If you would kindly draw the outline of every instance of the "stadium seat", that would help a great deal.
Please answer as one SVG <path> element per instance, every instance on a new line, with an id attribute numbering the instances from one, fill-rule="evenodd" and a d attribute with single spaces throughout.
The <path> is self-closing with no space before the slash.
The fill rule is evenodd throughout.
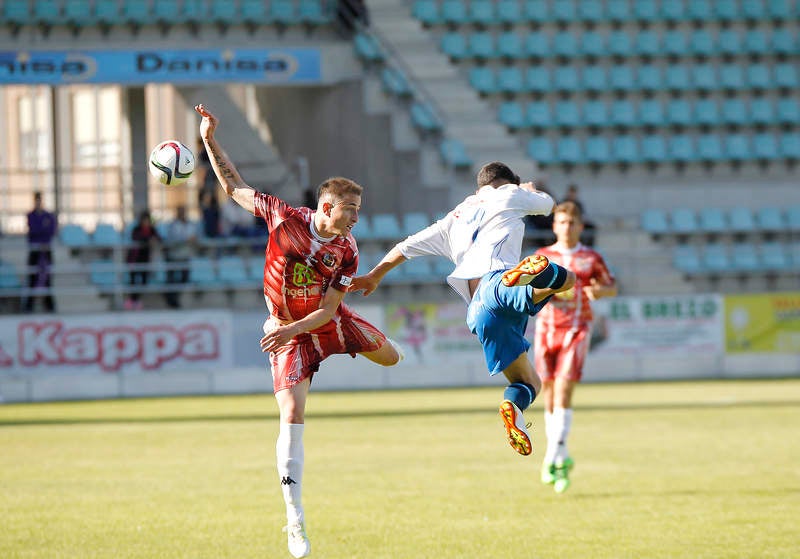
<path id="1" fill-rule="evenodd" d="M 417 282 L 425 282 L 432 281 L 434 278 L 431 267 L 431 259 L 426 257 L 417 257 L 409 260 L 399 269 L 401 273 L 399 279 L 400 281 Z"/>
<path id="2" fill-rule="evenodd" d="M 748 111 L 743 100 L 735 97 L 723 100 L 721 114 L 722 120 L 725 124 L 741 126 L 746 124 L 748 121 Z"/>
<path id="3" fill-rule="evenodd" d="M 228 255 L 219 257 L 217 263 L 219 272 L 218 277 L 219 281 L 227 287 L 234 288 L 248 286 L 252 284 L 252 280 L 249 276 L 247 268 L 244 261 L 240 256 L 232 255 Z"/>
<path id="4" fill-rule="evenodd" d="M 19 27 L 25 25 L 32 24 L 33 20 L 31 16 L 30 3 L 28 0 L 5 0 L 3 7 L 3 22 L 12 26 L 13 27 Z"/>
<path id="5" fill-rule="evenodd" d="M 432 109 L 426 104 L 422 102 L 413 102 L 410 109 L 410 114 L 412 122 L 415 127 L 423 132 L 437 132 L 441 131 L 443 127 L 441 122 Z"/>
<path id="6" fill-rule="evenodd" d="M 742 0 L 741 5 L 741 11 L 742 15 L 745 20 L 753 22 L 767 18 L 767 11 L 764 4 L 764 0 Z"/>
<path id="7" fill-rule="evenodd" d="M 657 208 L 651 208 L 643 211 L 640 220 L 640 225 L 643 230 L 653 235 L 662 235 L 670 232 L 670 227 L 668 221 L 666 212 L 664 210 Z"/>
<path id="8" fill-rule="evenodd" d="M 517 0 L 500 0 L 497 5 L 496 9 L 497 13 L 497 18 L 500 23 L 507 25 L 513 25 L 523 20 L 523 16 L 520 2 Z"/>
<path id="9" fill-rule="evenodd" d="M 465 3 L 460 0 L 444 0 L 441 4 L 441 15 L 444 23 L 455 26 L 462 26 L 468 23 L 469 19 Z"/>
<path id="10" fill-rule="evenodd" d="M 606 90 L 608 86 L 607 81 L 607 75 L 604 67 L 600 65 L 587 65 L 582 68 L 581 79 L 581 86 L 583 90 L 593 92 L 602 92 Z"/>
<path id="11" fill-rule="evenodd" d="M 790 4 L 790 0 L 768 0 L 767 10 L 769 17 L 777 21 L 785 21 L 792 17 L 792 8 Z"/>
<path id="12" fill-rule="evenodd" d="M 782 28 L 774 28 L 770 40 L 771 51 L 779 55 L 790 56 L 797 53 L 796 40 L 791 28 L 784 27 Z"/>
<path id="13" fill-rule="evenodd" d="M 580 113 L 578 106 L 574 101 L 566 100 L 561 101 L 557 101 L 555 105 L 555 117 L 556 125 L 563 127 L 569 128 L 578 126 L 581 122 Z"/>
<path id="14" fill-rule="evenodd" d="M 767 206 L 757 209 L 755 215 L 758 228 L 765 232 L 771 233 L 784 231 L 788 226 L 787 222 L 781 209 L 773 206 Z"/>
<path id="15" fill-rule="evenodd" d="M 800 80 L 798 80 L 798 72 L 796 64 L 788 63 L 782 63 L 774 65 L 775 85 L 779 88 L 789 90 L 797 89 L 800 85 Z"/>
<path id="16" fill-rule="evenodd" d="M 640 90 L 648 92 L 652 92 L 660 90 L 662 86 L 661 79 L 661 71 L 659 66 L 652 64 L 647 64 L 639 67 L 637 74 L 637 85 Z"/>
<path id="17" fill-rule="evenodd" d="M 674 57 L 680 57 L 685 56 L 689 53 L 689 49 L 686 34 L 682 31 L 676 29 L 666 30 L 663 37 L 662 48 L 666 55 Z M 676 4 L 673 2 L 668 2 L 665 4 Z"/>
<path id="18" fill-rule="evenodd" d="M 526 36 L 524 47 L 525 53 L 532 58 L 537 59 L 549 57 L 551 53 L 547 37 L 543 32 L 531 32 Z"/>
<path id="19" fill-rule="evenodd" d="M 615 161 L 622 163 L 629 164 L 636 163 L 640 160 L 636 138 L 630 135 L 621 135 L 613 138 L 612 143 L 612 156 Z"/>
<path id="20" fill-rule="evenodd" d="M 90 242 L 90 237 L 84 228 L 78 224 L 70 223 L 59 226 L 58 236 L 62 243 L 67 247 L 73 249 L 81 248 L 89 246 Z"/>
<path id="21" fill-rule="evenodd" d="M 633 15 L 636 20 L 643 23 L 651 23 L 658 20 L 659 16 L 659 7 L 656 0 L 636 0 L 633 4 Z"/>
<path id="22" fill-rule="evenodd" d="M 746 32 L 743 42 L 742 51 L 749 55 L 762 56 L 767 54 L 770 49 L 766 35 L 761 29 L 751 29 Z"/>
<path id="23" fill-rule="evenodd" d="M 717 102 L 713 99 L 707 99 L 698 99 L 694 105 L 694 119 L 696 123 L 706 126 L 716 126 L 720 121 L 720 119 Z"/>
<path id="24" fill-rule="evenodd" d="M 468 17 L 472 23 L 481 27 L 495 25 L 493 24 L 499 23 L 495 11 L 495 4 L 490 0 L 470 0 L 469 6 Z"/>
<path id="25" fill-rule="evenodd" d="M 789 97 L 784 98 L 780 98 L 777 103 L 777 121 L 781 124 L 795 125 L 800 124 L 800 103 L 797 99 Z"/>
<path id="26" fill-rule="evenodd" d="M 704 248 L 701 262 L 705 270 L 711 273 L 722 274 L 732 271 L 732 263 L 726 246 L 720 243 L 709 243 Z"/>
<path id="27" fill-rule="evenodd" d="M 791 263 L 785 248 L 781 243 L 774 241 L 766 241 L 760 245 L 760 260 L 761 266 L 764 270 L 774 272 L 782 272 L 791 269 Z"/>
<path id="28" fill-rule="evenodd" d="M 387 93 L 399 97 L 412 97 L 413 91 L 408 81 L 403 73 L 398 69 L 386 66 L 382 69 L 380 74 L 383 90 Z"/>
<path id="29" fill-rule="evenodd" d="M 692 67 L 692 83 L 694 88 L 699 91 L 711 91 L 717 88 L 718 84 L 716 65 L 712 64 L 698 64 Z"/>
<path id="30" fill-rule="evenodd" d="M 733 161 L 743 161 L 749 159 L 751 155 L 749 138 L 743 134 L 733 134 L 727 136 L 725 139 L 725 151 L 727 158 Z"/>
<path id="31" fill-rule="evenodd" d="M 539 128 L 546 128 L 551 126 L 554 124 L 549 105 L 546 101 L 531 101 L 526 108 L 526 120 L 532 127 Z"/>
<path id="32" fill-rule="evenodd" d="M 309 25 L 315 26 L 330 23 L 332 19 L 329 13 L 325 9 L 321 0 L 300 0 L 297 9 L 297 15 L 300 22 Z M 217 20 L 222 16 L 224 23 L 229 24 L 233 23 L 235 19 L 236 11 L 235 5 L 225 0 L 216 0 L 224 5 L 218 15 Z M 212 18 L 214 14 L 214 6 L 212 3 Z"/>
<path id="33" fill-rule="evenodd" d="M 581 145 L 577 138 L 569 136 L 562 136 L 557 140 L 556 152 L 557 158 L 559 162 L 569 164 L 578 164 L 583 162 L 583 155 Z"/>
<path id="34" fill-rule="evenodd" d="M 409 212 L 402 215 L 401 222 L 402 228 L 401 230 L 402 236 L 409 236 L 416 233 L 432 224 L 432 221 L 428 214 L 421 212 Z"/>
<path id="35" fill-rule="evenodd" d="M 363 33 L 357 33 L 353 39 L 354 49 L 359 59 L 366 63 L 376 63 L 384 60 L 384 55 L 377 41 L 370 35 Z"/>
<path id="36" fill-rule="evenodd" d="M 577 12 L 574 0 L 561 0 L 552 4 L 552 8 L 551 19 L 559 23 L 568 23 L 577 20 Z"/>
<path id="37" fill-rule="evenodd" d="M 800 160 L 800 134 L 796 133 L 783 133 L 780 138 L 780 152 L 782 157 L 791 160 Z"/>
<path id="38" fill-rule="evenodd" d="M 0 289 L 16 289 L 21 287 L 20 277 L 15 267 L 12 263 L 5 261 L 0 261 Z"/>
<path id="39" fill-rule="evenodd" d="M 649 163 L 660 163 L 668 160 L 666 144 L 662 136 L 653 134 L 642 137 L 642 160 Z"/>
<path id="40" fill-rule="evenodd" d="M 617 23 L 623 23 L 631 19 L 631 15 L 629 6 L 627 0 L 608 0 L 605 2 L 606 6 L 606 16 L 608 20 Z"/>
<path id="41" fill-rule="evenodd" d="M 678 23 L 685 20 L 687 17 L 685 6 L 682 0 L 674 0 L 664 1 L 662 0 L 660 7 L 660 18 L 669 23 Z"/>
<path id="42" fill-rule="evenodd" d="M 465 59 L 468 55 L 467 38 L 461 33 L 453 31 L 455 32 L 449 32 L 443 35 L 440 40 L 440 49 L 453 60 L 457 61 Z"/>
<path id="43" fill-rule="evenodd" d="M 747 81 L 749 88 L 757 90 L 764 90 L 772 88 L 772 82 L 769 69 L 765 64 L 752 64 L 747 69 Z"/>
<path id="44" fill-rule="evenodd" d="M 755 98 L 751 100 L 750 107 L 750 117 L 749 119 L 751 123 L 761 125 L 771 125 L 775 120 L 775 114 L 773 105 L 770 99 L 766 98 Z"/>
<path id="45" fill-rule="evenodd" d="M 553 78 L 553 85 L 556 90 L 564 92 L 575 92 L 580 90 L 580 80 L 576 68 L 573 66 L 557 66 L 554 71 Z"/>
<path id="46" fill-rule="evenodd" d="M 122 242 L 122 238 L 120 234 L 113 225 L 106 223 L 97 223 L 91 237 L 91 241 L 94 246 L 116 246 Z"/>
<path id="47" fill-rule="evenodd" d="M 740 16 L 736 0 L 715 0 L 713 4 L 715 18 L 719 21 L 726 22 L 736 21 Z"/>
<path id="48" fill-rule="evenodd" d="M 96 286 L 102 288 L 110 288 L 114 286 L 118 283 L 117 276 L 117 268 L 115 263 L 109 259 L 99 259 L 89 262 L 89 278 L 91 283 Z"/>
<path id="49" fill-rule="evenodd" d="M 720 67 L 720 77 L 719 81 L 721 88 L 730 91 L 737 91 L 745 88 L 745 78 L 743 69 L 737 64 L 725 64 Z"/>
<path id="50" fill-rule="evenodd" d="M 493 69 L 487 66 L 477 66 L 470 68 L 468 76 L 469 84 L 478 92 L 485 95 L 490 95 L 496 93 L 498 90 L 495 73 Z"/>
<path id="51" fill-rule="evenodd" d="M 49 27 L 59 23 L 62 21 L 60 1 L 55 0 L 37 0 L 33 2 L 33 22 L 39 25 Z"/>
<path id="52" fill-rule="evenodd" d="M 758 160 L 766 161 L 779 158 L 779 151 L 778 144 L 773 134 L 769 133 L 759 133 L 754 135 L 752 139 L 753 149 L 753 154 Z"/>
<path id="53" fill-rule="evenodd" d="M 282 25 L 289 26 L 299 23 L 299 20 L 293 0 L 271 0 L 268 9 L 268 16 L 271 22 Z"/>
<path id="54" fill-rule="evenodd" d="M 611 67 L 609 74 L 609 84 L 611 89 L 618 92 L 625 92 L 633 90 L 635 87 L 635 82 L 632 69 L 629 65 L 616 65 Z"/>
<path id="55" fill-rule="evenodd" d="M 684 245 L 680 244 L 675 246 L 673 253 L 673 264 L 676 269 L 689 276 L 695 276 L 703 273 L 704 269 L 697 248 L 692 245 Z"/>
<path id="56" fill-rule="evenodd" d="M 198 25 L 207 21 L 209 17 L 209 7 L 204 0 L 183 0 L 180 16 L 181 20 L 192 25 Z M 227 25 L 228 19 L 225 14 L 230 13 L 230 5 L 220 8 L 219 19 L 212 20 L 221 25 Z"/>
<path id="57" fill-rule="evenodd" d="M 713 18 L 713 10 L 709 0 L 690 0 L 688 3 L 688 18 L 692 21 L 698 23 L 703 23 L 711 21 Z"/>
<path id="58" fill-rule="evenodd" d="M 547 0 L 523 0 L 525 21 L 533 24 L 540 25 L 549 21 L 551 16 Z"/>
<path id="59" fill-rule="evenodd" d="M 468 36 L 467 45 L 468 56 L 480 61 L 484 61 L 496 57 L 497 53 L 495 49 L 494 38 L 492 34 L 488 32 L 474 32 Z"/>
<path id="60" fill-rule="evenodd" d="M 542 137 L 536 137 L 538 138 L 533 138 L 528 142 L 527 152 L 530 157 L 535 160 L 541 165 L 548 165 L 556 162 L 555 150 L 552 143 L 548 138 Z"/>
<path id="61" fill-rule="evenodd" d="M 671 228 L 674 233 L 685 234 L 695 234 L 700 231 L 696 215 L 694 211 L 688 208 L 677 208 L 671 212 Z"/>
<path id="62" fill-rule="evenodd" d="M 413 17 L 419 21 L 425 26 L 434 26 L 441 25 L 444 21 L 440 14 L 439 5 L 436 0 L 415 0 L 412 6 L 411 13 Z"/>
<path id="63" fill-rule="evenodd" d="M 171 26 L 177 23 L 182 23 L 182 19 L 181 15 L 180 6 L 178 0 L 163 0 L 155 3 L 152 12 L 152 16 L 155 21 L 165 26 Z M 142 5 L 147 5 L 143 1 Z"/>
<path id="64" fill-rule="evenodd" d="M 702 134 L 697 139 L 697 159 L 706 162 L 714 162 L 722 160 L 725 157 L 722 144 L 718 135 L 714 134 Z"/>
<path id="65" fill-rule="evenodd" d="M 735 233 L 753 233 L 757 230 L 755 217 L 753 211 L 749 208 L 742 206 L 738 206 L 728 210 L 728 225 L 730 230 Z"/>
<path id="66" fill-rule="evenodd" d="M 733 271 L 753 273 L 761 271 L 760 258 L 755 246 L 751 243 L 743 242 L 735 243 L 731 248 L 730 255 L 731 267 Z"/>
<path id="67" fill-rule="evenodd" d="M 576 57 L 580 52 L 577 39 L 573 33 L 565 31 L 555 33 L 551 42 L 551 52 L 559 57 L 566 58 Z M 560 3 L 556 3 L 558 6 Z"/>
<path id="68" fill-rule="evenodd" d="M 547 93 L 553 90 L 553 86 L 551 80 L 550 73 L 547 67 L 538 65 L 535 65 L 528 68 L 526 75 L 526 86 L 527 90 L 537 93 Z"/>
<path id="69" fill-rule="evenodd" d="M 661 127 L 665 122 L 663 106 L 660 100 L 656 99 L 644 99 L 639 104 L 638 111 L 640 123 L 646 126 L 653 127 Z"/>
<path id="70" fill-rule="evenodd" d="M 611 159 L 611 150 L 607 139 L 602 136 L 590 136 L 586 139 L 585 146 L 586 160 L 591 163 L 602 164 L 608 163 Z"/>
<path id="71" fill-rule="evenodd" d="M 602 57 L 605 53 L 605 42 L 603 36 L 599 33 L 595 31 L 587 31 L 582 34 L 580 44 L 580 54 L 586 57 Z"/>
<path id="72" fill-rule="evenodd" d="M 218 281 L 217 271 L 213 262 L 208 257 L 194 257 L 189 260 L 189 280 L 191 284 L 207 287 L 217 285 Z"/>
<path id="73" fill-rule="evenodd" d="M 667 106 L 666 113 L 667 121 L 670 125 L 677 126 L 689 126 L 692 122 L 692 116 L 691 107 L 688 100 L 679 98 L 670 100 Z"/>
<path id="74" fill-rule="evenodd" d="M 635 51 L 638 56 L 643 57 L 654 57 L 660 55 L 661 49 L 660 38 L 657 32 L 652 30 L 644 30 L 639 32 L 636 38 Z M 637 8 L 641 3 L 636 2 Z"/>
<path id="75" fill-rule="evenodd" d="M 244 23 L 251 27 L 270 23 L 271 21 L 268 15 L 266 5 L 262 0 L 241 0 L 240 7 L 241 18 Z"/>
<path id="76" fill-rule="evenodd" d="M 592 23 L 598 23 L 602 21 L 604 16 L 603 11 L 603 4 L 601 0 L 580 0 L 578 7 L 578 18 L 582 21 Z"/>
<path id="77" fill-rule="evenodd" d="M 359 241 L 375 240 L 375 237 L 372 229 L 370 216 L 364 213 L 360 213 L 356 228 L 354 233 Z M 263 266 L 263 258 L 262 260 L 262 268 Z"/>
<path id="78" fill-rule="evenodd" d="M 730 28 L 728 29 L 723 29 L 720 31 L 717 39 L 719 52 L 726 56 L 739 56 L 744 50 L 740 33 L 735 29 Z"/>
<path id="79" fill-rule="evenodd" d="M 444 139 L 439 146 L 440 153 L 446 164 L 455 168 L 463 168 L 472 166 L 472 160 L 466 150 L 466 148 L 462 142 L 456 139 Z"/>
<path id="80" fill-rule="evenodd" d="M 511 32 L 504 32 L 497 38 L 497 55 L 503 58 L 511 60 L 516 60 L 525 58 L 526 54 L 525 53 L 523 40 L 519 33 Z"/>
<path id="81" fill-rule="evenodd" d="M 789 230 L 793 232 L 797 232 L 800 231 L 800 205 L 793 205 L 786 208 L 785 217 L 786 215 L 786 224 Z"/>
<path id="82" fill-rule="evenodd" d="M 97 23 L 90 0 L 66 0 L 63 5 L 63 17 L 65 23 L 77 29 L 94 25 Z"/>
<path id="83" fill-rule="evenodd" d="M 521 103 L 517 102 L 503 102 L 498 109 L 498 120 L 512 131 L 526 128 L 531 124 Z M 549 120 L 549 113 L 547 117 Z M 537 126 L 541 125 L 537 123 Z"/>
<path id="84" fill-rule="evenodd" d="M 618 30 L 610 32 L 607 42 L 607 50 L 612 56 L 622 58 L 632 56 L 635 52 L 629 35 L 624 31 Z"/>
<path id="85" fill-rule="evenodd" d="M 691 136 L 684 134 L 679 134 L 669 138 L 668 151 L 670 160 L 683 163 L 694 161 L 696 157 L 694 142 Z"/>
<path id="86" fill-rule="evenodd" d="M 698 213 L 698 227 L 701 232 L 709 234 L 718 234 L 728 232 L 728 225 L 725 213 L 721 208 L 715 207 L 703 207 Z"/>
<path id="87" fill-rule="evenodd" d="M 585 101 L 582 107 L 583 119 L 585 124 L 591 127 L 603 127 L 608 125 L 610 121 L 609 118 L 607 104 L 603 101 L 598 99 Z"/>
<path id="88" fill-rule="evenodd" d="M 145 2 L 140 0 L 123 0 L 122 9 L 122 18 L 124 22 L 134 26 L 139 26 L 147 24 L 151 21 L 151 17 L 149 2 Z M 172 0 L 177 6 L 176 0 Z"/>
<path id="89" fill-rule="evenodd" d="M 526 88 L 522 69 L 518 67 L 512 66 L 510 67 L 501 67 L 497 74 L 497 87 L 499 91 L 508 94 L 520 94 L 524 92 Z"/>
<path id="90" fill-rule="evenodd" d="M 370 219 L 373 238 L 377 240 L 388 241 L 400 239 L 404 237 L 399 220 L 396 215 L 388 213 L 379 213 L 371 215 Z"/>
<path id="91" fill-rule="evenodd" d="M 714 38 L 707 29 L 701 28 L 702 29 L 697 29 L 692 32 L 689 39 L 689 50 L 694 56 L 706 58 L 712 56 L 715 52 Z M 695 4 L 695 0 L 689 3 L 691 5 Z"/>
<path id="92" fill-rule="evenodd" d="M 690 89 L 690 82 L 688 68 L 683 65 L 669 65 L 665 71 L 665 76 L 664 83 L 666 88 L 671 91 L 680 92 Z"/>
<path id="93" fill-rule="evenodd" d="M 636 112 L 632 102 L 624 99 L 620 99 L 612 102 L 610 110 L 610 121 L 612 125 L 619 127 L 630 127 L 636 125 Z"/>

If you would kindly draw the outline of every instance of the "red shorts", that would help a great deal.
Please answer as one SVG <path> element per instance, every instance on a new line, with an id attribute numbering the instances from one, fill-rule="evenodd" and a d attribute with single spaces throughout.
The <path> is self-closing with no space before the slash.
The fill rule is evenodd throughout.
<path id="1" fill-rule="evenodd" d="M 549 329 L 537 327 L 535 334 L 535 367 L 541 381 L 551 381 L 557 377 L 568 379 L 577 382 L 582 378 L 582 371 L 588 351 L 591 335 L 589 325 L 576 329 Z"/>
<path id="2" fill-rule="evenodd" d="M 385 343 L 386 337 L 381 331 L 361 317 L 348 309 L 340 307 L 340 311 L 331 322 L 311 332 L 298 335 L 288 343 L 270 354 L 274 392 L 289 388 L 314 375 L 319 369 L 320 363 L 329 356 L 335 354 L 350 354 L 353 358 L 359 353 L 375 351 Z"/>

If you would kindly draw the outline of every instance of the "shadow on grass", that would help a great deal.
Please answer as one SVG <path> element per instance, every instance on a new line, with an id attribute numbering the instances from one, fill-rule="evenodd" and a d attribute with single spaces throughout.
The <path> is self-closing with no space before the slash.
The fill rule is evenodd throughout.
<path id="1" fill-rule="evenodd" d="M 251 414 L 195 414 L 178 416 L 124 417 L 0 418 L 0 428 L 20 426 L 56 425 L 111 424 L 136 424 L 242 421 L 264 421 L 278 419 L 277 409 L 275 413 Z M 616 404 L 576 406 L 576 410 L 582 412 L 613 412 L 715 409 L 726 408 L 796 407 L 800 405 L 800 400 L 745 400 L 741 401 L 709 402 L 694 402 L 682 403 L 672 402 L 643 404 Z M 314 420 L 360 418 L 405 417 L 468 414 L 496 414 L 495 408 L 477 407 L 462 408 L 452 407 L 448 408 L 394 410 L 390 409 L 358 411 L 346 410 L 331 412 L 307 413 L 307 417 Z"/>

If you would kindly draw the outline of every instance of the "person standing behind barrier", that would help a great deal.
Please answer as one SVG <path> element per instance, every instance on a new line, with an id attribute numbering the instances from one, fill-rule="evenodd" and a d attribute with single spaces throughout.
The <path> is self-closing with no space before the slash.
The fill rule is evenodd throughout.
<path id="1" fill-rule="evenodd" d="M 161 237 L 153 226 L 151 217 L 149 212 L 146 210 L 141 212 L 139 219 L 131 234 L 132 246 L 128 249 L 127 262 L 130 267 L 129 280 L 130 286 L 146 286 L 149 279 L 149 272 L 148 267 L 151 255 L 151 245 L 157 242 L 162 242 Z M 125 303 L 125 310 L 142 310 L 141 293 L 132 289 Z"/>
<path id="2" fill-rule="evenodd" d="M 189 280 L 189 261 L 193 252 L 193 246 L 196 240 L 197 230 L 196 224 L 189 221 L 186 216 L 186 207 L 181 205 L 176 208 L 176 215 L 174 220 L 170 222 L 167 228 L 164 250 L 165 254 L 165 259 L 168 265 L 167 276 L 167 282 L 172 285 L 185 285 Z M 179 291 L 169 291 L 164 294 L 167 305 L 171 308 L 176 309 L 181 307 Z"/>
<path id="3" fill-rule="evenodd" d="M 54 299 L 50 291 L 51 285 L 51 269 L 53 261 L 51 243 L 58 227 L 56 215 L 47 211 L 43 208 L 41 192 L 37 191 L 34 195 L 34 209 L 27 214 L 28 231 L 27 238 L 29 246 L 27 264 L 29 269 L 28 282 L 28 287 L 32 289 L 39 289 L 46 288 L 47 292 L 43 297 L 45 309 L 49 312 L 55 312 L 55 306 Z M 24 311 L 32 312 L 35 298 L 33 294 L 28 294 L 24 304 Z"/>
<path id="4" fill-rule="evenodd" d="M 573 201 L 558 204 L 554 210 L 553 230 L 557 239 L 555 244 L 538 250 L 537 253 L 575 272 L 576 282 L 572 289 L 556 294 L 548 305 L 538 314 L 535 333 L 535 367 L 542 381 L 542 398 L 545 409 L 544 417 L 547 446 L 541 472 L 542 483 L 553 484 L 556 492 L 563 493 L 570 485 L 569 474 L 574 464 L 567 448 L 567 438 L 572 424 L 572 396 L 575 386 L 581 380 L 583 367 L 589 348 L 593 315 L 590 302 L 603 297 L 611 297 L 617 294 L 616 282 L 601 255 L 579 241 L 584 228 L 579 205 Z"/>

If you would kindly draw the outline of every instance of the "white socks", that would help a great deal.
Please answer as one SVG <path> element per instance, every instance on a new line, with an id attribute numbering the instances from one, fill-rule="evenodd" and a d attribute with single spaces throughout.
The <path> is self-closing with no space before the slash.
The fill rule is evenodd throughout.
<path id="1" fill-rule="evenodd" d="M 303 522 L 304 518 L 301 500 L 303 465 L 304 461 L 304 449 L 302 440 L 304 429 L 304 424 L 294 424 L 280 423 L 280 430 L 276 445 L 277 469 L 285 503 L 288 523 Z"/>
<path id="2" fill-rule="evenodd" d="M 567 440 L 572 421 L 572 408 L 561 408 L 555 407 L 552 413 L 544 412 L 545 420 L 545 427 L 547 439 L 547 448 L 544 459 L 544 462 L 549 464 L 559 462 L 568 457 Z"/>

